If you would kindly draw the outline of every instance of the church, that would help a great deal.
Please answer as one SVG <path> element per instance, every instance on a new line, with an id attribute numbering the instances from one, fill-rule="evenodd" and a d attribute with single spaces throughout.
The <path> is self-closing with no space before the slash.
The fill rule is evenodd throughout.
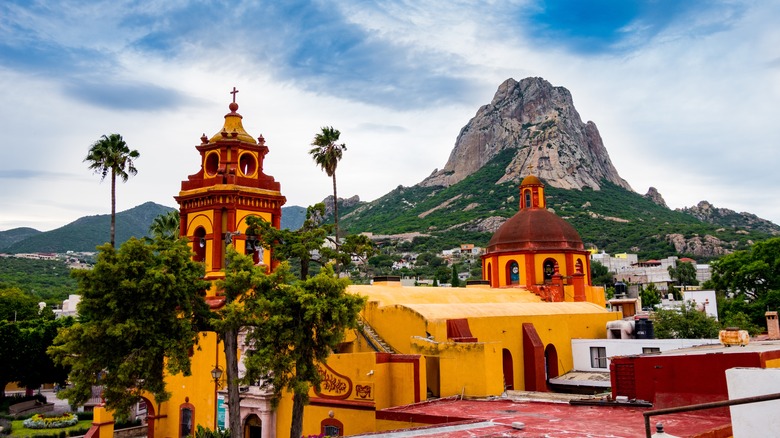
<path id="1" fill-rule="evenodd" d="M 462 288 L 406 287 L 395 277 L 375 278 L 371 285 L 351 285 L 347 291 L 368 298 L 360 316 L 361 327 L 347 334 L 346 339 L 319 369 L 323 382 L 319 391 L 312 388 L 304 416 L 304 435 L 340 436 L 393 430 L 425 425 L 411 422 L 393 408 L 445 397 L 481 398 L 501 395 L 506 390 L 548 391 L 547 380 L 573 370 L 572 338 L 606 338 L 606 323 L 620 318 L 620 314 L 606 310 L 603 288 L 591 286 L 589 257 L 576 230 L 546 208 L 543 182 L 529 174 L 519 186 L 519 211 L 497 230 L 482 256 L 483 280 Z M 255 214 L 278 228 L 285 199 L 279 183 L 262 171 L 269 150 L 262 135 L 254 139 L 244 128 L 234 95 L 221 129 L 209 138 L 204 134 L 196 148 L 202 168 L 182 182 L 176 201 L 180 204 L 181 234 L 191 242 L 194 259 L 205 263 L 207 280 L 223 279 L 226 247 L 232 245 L 238 251 L 253 254 L 256 263 L 275 268 L 271 250 L 257 251 L 247 231 L 246 217 Z M 192 356 L 192 375 L 168 376 L 166 383 L 172 397 L 164 403 L 147 400 L 149 437 L 183 437 L 194 433 L 197 424 L 212 429 L 226 425 L 224 400 L 226 396 L 223 347 L 214 332 L 204 332 Z M 264 438 L 290 435 L 292 398 L 289 393 L 274 410 L 269 395 L 258 386 L 241 387 L 241 420 L 244 430 L 233 437 Z M 225 302 L 214 285 L 205 297 L 212 309 L 219 309 Z"/>

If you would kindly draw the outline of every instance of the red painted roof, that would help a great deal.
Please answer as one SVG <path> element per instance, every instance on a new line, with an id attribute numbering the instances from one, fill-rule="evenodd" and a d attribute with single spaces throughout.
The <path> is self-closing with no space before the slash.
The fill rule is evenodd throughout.
<path id="1" fill-rule="evenodd" d="M 486 252 L 521 250 L 577 250 L 584 251 L 583 242 L 574 227 L 553 213 L 541 208 L 528 208 L 520 211 L 501 226 L 495 233 L 488 244 Z"/>
<path id="2" fill-rule="evenodd" d="M 644 418 L 642 414 L 648 408 L 599 406 L 574 406 L 567 403 L 539 402 L 504 399 L 484 400 L 460 400 L 450 398 L 378 411 L 377 418 L 384 415 L 399 415 L 412 422 L 426 422 L 436 425 L 424 428 L 406 429 L 403 436 L 447 437 L 455 438 L 480 436 L 529 437 L 644 437 Z M 685 413 L 652 417 L 652 424 L 663 423 L 666 433 L 681 437 L 697 435 L 703 432 L 731 425 L 728 416 L 716 415 L 707 411 Z M 524 423 L 524 429 L 514 429 L 512 424 L 518 422 Z M 392 436 L 388 431 L 370 435 Z"/>

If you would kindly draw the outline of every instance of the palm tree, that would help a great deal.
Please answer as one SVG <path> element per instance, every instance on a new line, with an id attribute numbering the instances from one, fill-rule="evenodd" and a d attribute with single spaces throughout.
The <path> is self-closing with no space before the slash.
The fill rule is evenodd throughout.
<path id="1" fill-rule="evenodd" d="M 331 126 L 327 127 L 322 127 L 320 133 L 316 134 L 311 145 L 314 146 L 309 152 L 312 156 L 317 164 L 325 171 L 328 176 L 332 177 L 333 187 L 333 196 L 334 218 L 336 242 L 335 243 L 337 252 L 339 246 L 338 205 L 336 175 L 336 169 L 339 161 L 341 160 L 343 151 L 347 149 L 345 144 L 336 144 L 340 136 L 340 131 Z"/>
<path id="2" fill-rule="evenodd" d="M 90 147 L 88 154 L 84 161 L 89 163 L 89 168 L 101 175 L 101 182 L 110 172 L 111 178 L 111 211 L 110 244 L 115 246 L 116 186 L 116 180 L 117 176 L 124 182 L 128 181 L 129 175 L 137 175 L 137 170 L 134 165 L 134 160 L 140 156 L 139 152 L 135 150 L 130 150 L 120 134 L 111 134 L 108 136 L 104 135 Z"/>
<path id="3" fill-rule="evenodd" d="M 172 210 L 167 213 L 158 215 L 153 221 L 148 231 L 154 236 L 166 240 L 175 240 L 178 238 L 180 229 L 180 218 L 179 211 L 175 210 Z"/>

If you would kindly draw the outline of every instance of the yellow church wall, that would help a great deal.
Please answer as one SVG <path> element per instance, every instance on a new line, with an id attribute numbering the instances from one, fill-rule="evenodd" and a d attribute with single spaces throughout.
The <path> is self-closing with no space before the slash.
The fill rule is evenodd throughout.
<path id="1" fill-rule="evenodd" d="M 604 292 L 604 288 L 600 286 L 588 286 L 586 285 L 585 289 L 587 302 L 588 301 L 598 305 L 602 307 L 606 307 L 606 297 Z"/>
<path id="2" fill-rule="evenodd" d="M 563 277 L 570 275 L 572 273 L 567 271 L 565 254 L 561 253 L 537 253 L 534 262 L 534 271 L 538 283 L 541 283 L 544 278 L 543 264 L 546 259 L 554 259 L 557 263 L 559 268 L 559 272 Z"/>
<path id="3" fill-rule="evenodd" d="M 515 261 L 518 263 L 520 276 L 519 285 L 525 285 L 528 281 L 525 267 L 526 265 L 526 254 L 514 254 L 512 255 L 500 255 L 497 257 L 489 259 L 489 263 L 497 263 L 498 273 L 499 285 L 504 286 L 509 284 L 509 280 L 507 276 L 507 266 L 511 261 Z M 484 265 L 482 269 L 487 269 Z"/>
<path id="4" fill-rule="evenodd" d="M 247 227 L 246 220 L 247 216 L 257 216 L 268 222 L 272 222 L 272 214 L 267 212 L 259 212 L 244 210 L 237 210 L 237 224 L 236 229 L 241 232 L 242 237 L 246 234 Z M 262 263 L 267 266 L 271 266 L 271 256 L 269 251 L 263 251 L 263 258 Z M 243 254 L 246 254 L 245 249 L 237 247 L 237 250 Z"/>
<path id="5" fill-rule="evenodd" d="M 304 411 L 303 428 L 303 436 L 320 434 L 322 421 L 328 419 L 338 420 L 343 424 L 345 435 L 373 432 L 378 429 L 374 411 L 389 407 L 409 404 L 425 399 L 424 380 L 415 381 L 415 374 L 420 379 L 424 379 L 425 371 L 425 362 L 423 357 L 408 355 L 392 355 L 375 353 L 333 354 L 327 360 L 327 366 L 341 382 L 348 382 L 348 392 L 337 399 L 323 390 L 319 395 L 313 389 L 309 392 L 310 400 Z M 292 408 L 292 394 L 285 392 L 276 411 L 276 436 L 288 436 L 290 427 Z M 421 386 L 418 393 L 414 389 Z"/>
<path id="6" fill-rule="evenodd" d="M 501 394 L 503 390 L 503 384 L 501 354 L 501 343 L 462 343 L 448 342 L 438 344 L 438 348 L 440 383 L 440 396 L 445 397 L 455 395 L 462 395 L 468 397 L 482 397 Z"/>
<path id="7" fill-rule="evenodd" d="M 398 306 L 378 307 L 376 302 L 369 302 L 364 309 L 363 317 L 368 323 L 377 333 L 381 333 L 382 338 L 392 347 L 400 353 L 409 353 L 410 337 L 425 333 L 426 329 L 426 324 L 424 318 L 416 312 L 406 307 Z"/>
<path id="8" fill-rule="evenodd" d="M 191 359 L 191 376 L 181 374 L 165 376 L 167 388 L 171 393 L 171 399 L 158 405 L 156 401 L 152 400 L 157 418 L 154 424 L 156 437 L 178 437 L 180 424 L 180 408 L 184 405 L 192 405 L 193 413 L 193 435 L 198 424 L 214 430 L 216 422 L 216 395 L 217 387 L 210 373 L 217 364 L 224 370 L 225 361 L 222 343 L 217 343 L 217 338 L 215 332 L 201 332 L 197 345 L 194 349 Z M 225 375 L 223 375 L 220 389 L 224 389 Z"/>

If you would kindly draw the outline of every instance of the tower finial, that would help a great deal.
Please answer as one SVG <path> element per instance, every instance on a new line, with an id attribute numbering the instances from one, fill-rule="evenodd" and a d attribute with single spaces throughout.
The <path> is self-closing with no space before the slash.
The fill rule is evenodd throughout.
<path id="1" fill-rule="evenodd" d="M 238 109 L 238 105 L 236 102 L 236 94 L 240 91 L 235 88 L 235 85 L 230 93 L 233 97 L 232 103 L 230 103 L 229 108 L 231 111 L 231 113 L 236 113 L 237 109 Z"/>
<path id="2" fill-rule="evenodd" d="M 233 95 L 233 99 L 232 102 L 235 103 L 236 103 L 236 94 L 240 91 L 238 90 L 237 90 L 235 86 L 234 86 L 232 91 L 229 93 Z"/>
<path id="3" fill-rule="evenodd" d="M 529 171 L 529 174 L 532 173 L 534 166 L 532 163 L 529 163 L 529 165 L 527 167 Z"/>

